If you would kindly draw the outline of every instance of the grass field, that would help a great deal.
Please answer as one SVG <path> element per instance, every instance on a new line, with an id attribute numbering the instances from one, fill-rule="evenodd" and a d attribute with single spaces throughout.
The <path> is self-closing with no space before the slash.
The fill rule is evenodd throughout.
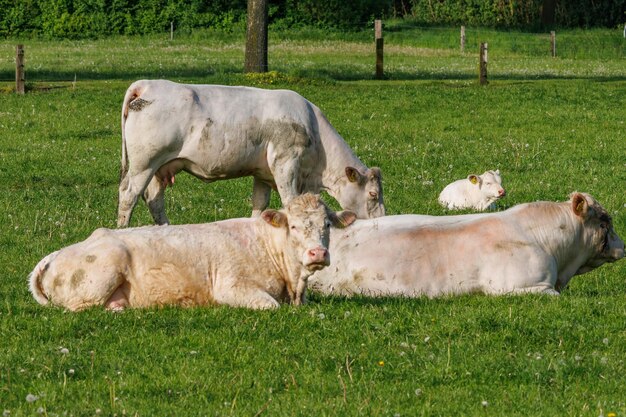
<path id="1" fill-rule="evenodd" d="M 231 308 L 149 309 L 112 314 L 98 309 L 77 313 L 39 306 L 28 293 L 25 277 L 46 254 L 87 237 L 95 228 L 115 226 L 120 148 L 120 106 L 125 88 L 137 78 L 165 78 L 182 82 L 237 84 L 294 89 L 318 105 L 367 166 L 381 166 L 388 214 L 413 213 L 445 214 L 435 198 L 449 181 L 499 167 L 508 193 L 499 208 L 536 200 L 563 201 L 574 190 L 589 192 L 607 208 L 621 237 L 626 238 L 626 46 L 621 31 L 557 32 L 559 57 L 551 59 L 547 35 L 469 30 L 467 52 L 459 52 L 456 29 L 417 28 L 394 22 L 385 31 L 385 80 L 375 80 L 372 33 L 326 34 L 311 30 L 270 34 L 270 74 L 252 77 L 243 76 L 243 35 L 202 32 L 175 37 L 121 38 L 87 41 L 0 40 L 0 181 L 6 190 L 0 197 L 0 266 L 0 408 L 6 416 L 178 415 L 313 416 L 357 415 L 626 416 L 626 260 L 575 278 L 560 297 L 535 296 L 493 297 L 477 295 L 436 299 L 342 299 L 311 294 L 309 305 L 259 312 Z M 174 223 L 195 223 L 250 215 L 251 178 L 206 184 L 182 174 L 167 195 L 168 215 Z M 14 47 L 20 41 L 26 45 L 27 95 L 13 95 Z M 489 42 L 489 86 L 477 86 L 477 43 Z M 135 211 L 133 225 L 151 224 L 147 208 L 141 202 Z"/>

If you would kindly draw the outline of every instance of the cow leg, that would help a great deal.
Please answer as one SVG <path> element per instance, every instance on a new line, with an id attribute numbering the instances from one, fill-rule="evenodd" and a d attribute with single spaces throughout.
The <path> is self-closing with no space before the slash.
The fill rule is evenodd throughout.
<path id="1" fill-rule="evenodd" d="M 142 195 L 154 173 L 152 170 L 146 170 L 133 176 L 129 174 L 121 180 L 119 189 L 118 202 L 118 219 L 117 223 L 118 227 L 127 227 L 130 221 L 131 215 L 139 196 Z"/>
<path id="2" fill-rule="evenodd" d="M 279 193 L 283 207 L 287 204 L 294 198 L 299 195 L 299 184 L 297 172 L 299 167 L 299 156 L 294 156 L 293 159 L 282 158 L 276 160 L 272 169 L 278 193 Z"/>
<path id="3" fill-rule="evenodd" d="M 169 224 L 169 220 L 166 215 L 165 210 L 165 205 L 164 192 L 166 188 L 166 184 L 158 180 L 157 176 L 153 176 L 146 189 L 143 195 L 143 197 L 156 224 L 160 225 Z"/>
<path id="4" fill-rule="evenodd" d="M 306 294 L 307 280 L 301 278 L 298 280 L 295 297 L 292 303 L 297 306 L 304 304 L 307 302 L 306 298 Z"/>
<path id="5" fill-rule="evenodd" d="M 214 299 L 218 304 L 229 305 L 235 307 L 242 307 L 254 309 L 276 309 L 281 305 L 271 295 L 259 288 L 249 286 L 244 284 L 240 286 L 236 284 L 226 289 L 218 290 L 216 287 L 214 294 Z"/>
<path id="6" fill-rule="evenodd" d="M 271 194 L 271 187 L 266 183 L 254 177 L 252 197 L 252 207 L 253 205 L 252 217 L 259 217 L 262 211 L 266 209 L 269 205 L 270 198 Z"/>
<path id="7" fill-rule="evenodd" d="M 105 303 L 105 308 L 108 310 L 115 311 L 117 312 L 122 311 L 129 306 L 129 302 L 127 297 L 120 285 L 113 293 Z"/>
<path id="8" fill-rule="evenodd" d="M 558 296 L 561 294 L 553 288 L 546 285 L 539 285 L 537 286 L 527 287 L 521 288 L 517 288 L 512 291 L 513 294 L 517 294 L 534 293 L 544 294 Z"/>

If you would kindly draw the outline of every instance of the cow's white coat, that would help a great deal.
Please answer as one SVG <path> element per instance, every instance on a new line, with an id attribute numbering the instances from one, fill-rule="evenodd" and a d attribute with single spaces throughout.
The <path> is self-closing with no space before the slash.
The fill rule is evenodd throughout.
<path id="1" fill-rule="evenodd" d="M 495 202 L 506 195 L 499 170 L 490 170 L 480 175 L 470 174 L 467 178 L 455 181 L 445 187 L 440 194 L 438 199 L 441 205 L 451 210 L 458 209 L 472 209 L 480 211 L 484 211 L 488 209 L 495 209 Z"/>
<path id="2" fill-rule="evenodd" d="M 166 305 L 189 305 L 222 304 L 255 308 L 276 308 L 282 300 L 298 304 L 303 302 L 308 275 L 329 264 L 328 242 L 330 225 L 346 226 L 356 218 L 353 212 L 332 213 L 316 196 L 306 194 L 293 199 L 283 211 L 267 210 L 258 218 L 233 219 L 207 224 L 168 226 L 154 226 L 113 230 L 99 228 L 85 241 L 66 247 L 47 256 L 35 267 L 29 277 L 30 291 L 39 303 L 59 305 L 73 311 L 93 306 L 102 306 L 115 310 L 130 307 L 142 307 Z"/>
<path id="3" fill-rule="evenodd" d="M 326 294 L 386 296 L 396 295 L 433 297 L 449 294 L 480 292 L 490 294 L 537 292 L 556 294 L 563 289 L 574 275 L 585 273 L 607 262 L 612 262 L 624 257 L 624 242 L 617 236 L 607 212 L 588 194 L 574 193 L 569 201 L 561 203 L 539 202 L 519 205 L 503 212 L 449 216 L 403 215 L 356 221 L 348 230 L 332 232 L 330 250 L 333 254 L 331 265 L 309 277 L 309 287 Z"/>
<path id="4" fill-rule="evenodd" d="M 371 218 L 385 215 L 380 170 L 376 168 L 367 169 L 315 105 L 293 91 L 212 85 L 186 85 L 163 80 L 142 80 L 134 83 L 127 89 L 122 108 L 122 153 L 118 213 L 118 226 L 127 226 L 139 195 L 144 198 L 156 223 L 167 224 L 163 194 L 166 186 L 174 183 L 176 174 L 183 170 L 207 182 L 246 176 L 254 176 L 252 200 L 254 216 L 258 216 L 268 205 L 272 187 L 277 190 L 284 205 L 301 193 L 327 191 L 344 208 L 355 212 L 359 218 Z"/>

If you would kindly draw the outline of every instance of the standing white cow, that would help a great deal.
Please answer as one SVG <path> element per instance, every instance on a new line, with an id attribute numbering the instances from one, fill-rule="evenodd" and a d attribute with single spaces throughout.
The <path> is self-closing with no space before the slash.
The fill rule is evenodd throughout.
<path id="1" fill-rule="evenodd" d="M 163 80 L 142 80 L 132 84 L 126 92 L 122 109 L 122 150 L 118 213 L 118 227 L 127 226 L 139 195 L 144 198 L 157 225 L 169 223 L 164 206 L 164 189 L 173 184 L 176 173 L 183 170 L 207 182 L 246 176 L 254 176 L 252 200 L 254 217 L 268 206 L 272 187 L 277 190 L 284 205 L 301 193 L 325 190 L 338 201 L 342 208 L 354 211 L 359 218 L 371 218 L 385 215 L 380 169 L 369 169 L 359 160 L 317 107 L 293 91 L 210 85 L 185 85 Z"/>
<path id="2" fill-rule="evenodd" d="M 624 257 L 624 243 L 614 231 L 610 216 L 589 194 L 573 192 L 569 201 L 561 203 L 539 202 L 519 205 L 505 211 L 494 213 L 447 216 L 404 215 L 357 221 L 347 230 L 331 233 L 331 249 L 333 259 L 329 267 L 317 272 L 309 278 L 310 288 L 326 294 L 385 296 L 399 295 L 413 297 L 480 292 L 488 294 L 502 294 L 532 292 L 558 295 L 574 275 L 583 274 L 608 262 L 614 262 Z"/>
<path id="3" fill-rule="evenodd" d="M 487 209 L 495 209 L 495 202 L 506 195 L 506 191 L 502 186 L 502 180 L 499 170 L 490 170 L 480 175 L 470 174 L 467 178 L 455 181 L 444 188 L 440 194 L 438 199 L 441 205 L 449 209 L 474 209 L 479 211 L 483 211 Z"/>
<path id="4" fill-rule="evenodd" d="M 40 261 L 29 276 L 30 292 L 39 303 L 59 305 L 73 311 L 95 306 L 104 306 L 108 309 L 119 310 L 128 307 L 145 307 L 157 305 L 191 305 L 222 304 L 260 309 L 278 307 L 280 301 L 289 301 L 297 305 L 304 301 L 307 276 L 329 264 L 328 239 L 331 225 L 343 227 L 353 222 L 356 216 L 348 211 L 337 213 L 330 211 L 317 196 L 307 194 L 294 198 L 283 211 L 266 210 L 257 218 L 233 219 L 207 224 L 168 226 L 153 226 L 112 230 L 99 228 L 86 240 L 54 252 Z"/>

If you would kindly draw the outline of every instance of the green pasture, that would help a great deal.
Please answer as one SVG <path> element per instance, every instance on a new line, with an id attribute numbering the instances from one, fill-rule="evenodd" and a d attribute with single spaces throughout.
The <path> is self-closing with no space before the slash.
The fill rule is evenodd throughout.
<path id="1" fill-rule="evenodd" d="M 557 58 L 550 57 L 549 35 L 467 29 L 466 52 L 459 51 L 458 28 L 420 28 L 392 21 L 385 29 L 385 80 L 375 80 L 373 32 L 327 33 L 309 29 L 270 33 L 270 74 L 250 76 L 243 75 L 243 33 L 197 32 L 184 35 L 74 41 L 0 40 L 0 213 L 0 266 L 0 410 L 4 416 L 203 416 L 467 416 L 626 416 L 626 260 L 574 278 L 560 297 L 529 295 L 510 297 L 465 296 L 436 299 L 386 299 L 325 297 L 311 293 L 308 305 L 261 312 L 222 307 L 146 309 L 114 314 L 98 309 L 75 313 L 39 306 L 28 293 L 26 277 L 43 255 L 87 237 L 97 227 L 115 227 L 120 153 L 120 111 L 124 90 L 138 78 L 165 78 L 180 82 L 238 84 L 293 89 L 316 103 L 367 166 L 381 166 L 388 214 L 414 213 L 447 214 L 435 201 L 444 185 L 469 174 L 499 168 L 508 194 L 498 209 L 534 200 L 564 201 L 573 190 L 589 192 L 612 214 L 617 232 L 626 239 L 626 41 L 619 30 L 557 32 Z M 175 223 L 203 222 L 250 215 L 252 182 L 249 178 L 205 184 L 182 173 L 166 195 L 169 218 Z M 15 44 L 25 44 L 27 95 L 13 94 Z M 489 42 L 489 86 L 477 85 L 478 42 Z M 139 202 L 132 221 L 134 226 L 151 224 L 145 203 Z"/>

